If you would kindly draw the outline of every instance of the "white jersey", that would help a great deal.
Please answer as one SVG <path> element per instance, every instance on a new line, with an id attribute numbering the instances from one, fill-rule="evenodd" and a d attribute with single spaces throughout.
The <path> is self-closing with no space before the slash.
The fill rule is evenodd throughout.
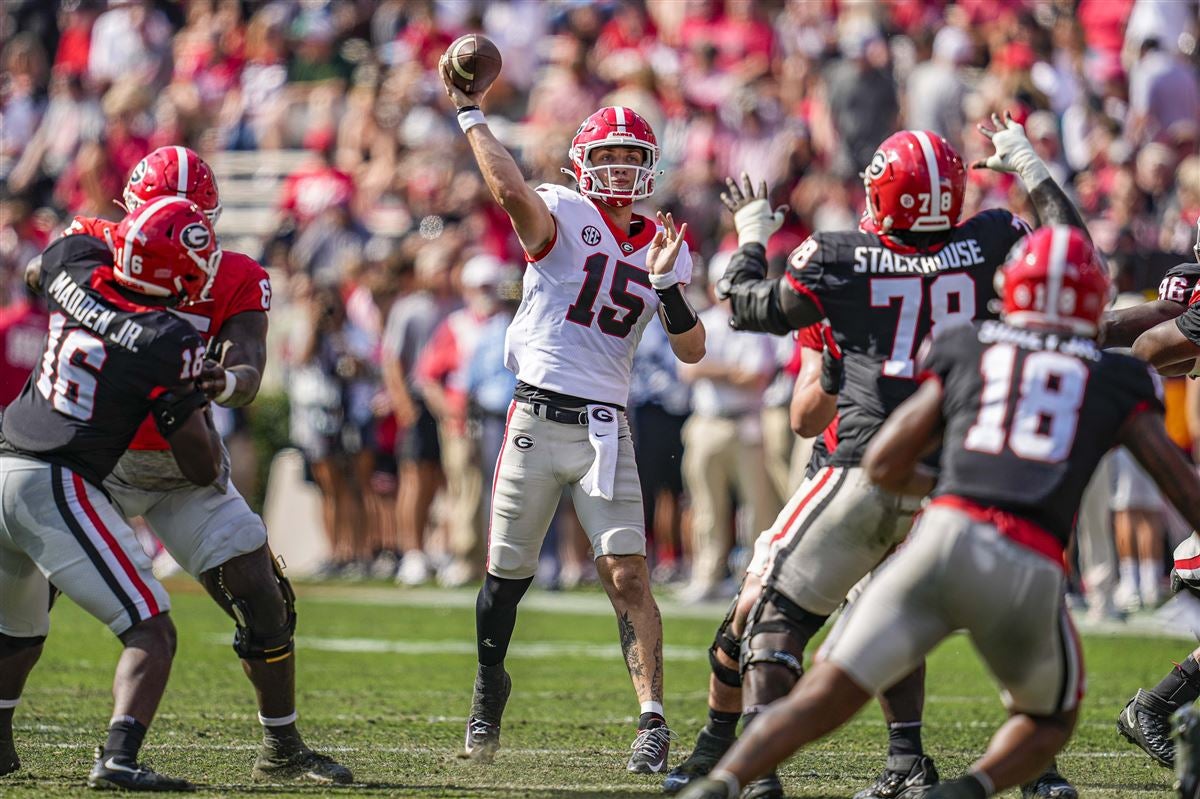
<path id="1" fill-rule="evenodd" d="M 530 263 L 524 274 L 522 302 L 507 332 L 505 343 L 506 366 L 522 383 L 590 400 L 624 406 L 628 397 L 633 356 L 644 330 L 660 304 L 650 284 L 645 257 L 658 226 L 644 216 L 641 232 L 629 238 L 610 224 L 608 219 L 589 199 L 566 187 L 544 184 L 536 190 L 556 220 L 555 235 L 543 252 L 526 256 Z M 673 268 L 682 284 L 691 282 L 692 258 L 685 242 Z"/>

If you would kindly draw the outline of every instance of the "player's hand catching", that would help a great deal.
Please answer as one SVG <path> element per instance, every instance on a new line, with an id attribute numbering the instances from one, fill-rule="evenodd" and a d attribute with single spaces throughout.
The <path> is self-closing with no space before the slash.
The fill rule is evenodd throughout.
<path id="1" fill-rule="evenodd" d="M 204 359 L 200 374 L 196 379 L 197 388 L 211 400 L 218 396 L 225 390 L 226 384 L 225 368 L 212 360 Z"/>
<path id="2" fill-rule="evenodd" d="M 656 233 L 647 252 L 646 265 L 649 272 L 653 275 L 664 275 L 671 272 L 681 249 L 687 227 L 686 222 L 677 231 L 672 215 L 658 212 L 657 217 L 661 227 Z"/>
<path id="3" fill-rule="evenodd" d="M 762 181 L 756 191 L 753 186 L 750 177 L 743 171 L 740 186 L 731 178 L 726 178 L 727 191 L 721 193 L 720 198 L 723 204 L 733 213 L 740 246 L 750 243 L 757 243 L 765 246 L 770 236 L 782 226 L 787 209 L 785 205 L 772 210 L 769 203 L 767 182 Z"/>
<path id="4" fill-rule="evenodd" d="M 995 149 L 995 153 L 987 158 L 972 164 L 973 168 L 986 168 L 999 172 L 1016 173 L 1020 175 L 1028 187 L 1032 187 L 1049 175 L 1044 163 L 1034 150 L 1026 135 L 1023 125 L 1015 121 L 1010 112 L 1006 112 L 1003 122 L 996 113 L 991 115 L 992 128 L 980 123 L 977 127 L 979 131 L 990 140 Z"/>
<path id="5" fill-rule="evenodd" d="M 483 98 L 487 92 L 487 88 L 471 94 L 466 93 L 457 87 L 451 79 L 447 53 L 443 53 L 438 63 L 438 72 L 442 79 L 448 96 L 456 109 L 468 106 L 481 106 Z"/>

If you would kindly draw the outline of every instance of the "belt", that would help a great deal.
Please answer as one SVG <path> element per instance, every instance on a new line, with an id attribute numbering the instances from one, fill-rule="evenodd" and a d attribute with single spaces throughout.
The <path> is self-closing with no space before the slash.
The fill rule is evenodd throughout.
<path id="1" fill-rule="evenodd" d="M 527 405 L 535 416 L 550 421 L 562 424 L 581 425 L 588 425 L 587 409 L 582 407 L 563 407 L 543 402 L 517 398 L 517 401 Z"/>

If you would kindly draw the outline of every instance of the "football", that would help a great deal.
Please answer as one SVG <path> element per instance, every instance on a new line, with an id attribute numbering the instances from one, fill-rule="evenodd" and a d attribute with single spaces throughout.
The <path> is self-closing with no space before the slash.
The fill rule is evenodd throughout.
<path id="1" fill-rule="evenodd" d="M 467 34 L 454 41 L 447 50 L 446 68 L 454 85 L 464 92 L 472 94 L 488 89 L 500 72 L 502 63 L 501 53 L 493 42 L 481 34 Z"/>

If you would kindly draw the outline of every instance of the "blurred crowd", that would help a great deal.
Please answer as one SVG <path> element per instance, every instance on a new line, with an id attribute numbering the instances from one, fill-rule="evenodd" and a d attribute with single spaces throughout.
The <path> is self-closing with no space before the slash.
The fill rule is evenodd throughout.
<path id="1" fill-rule="evenodd" d="M 7 0 L 0 11 L 0 373 L 7 402 L 39 354 L 44 318 L 20 284 L 21 267 L 78 214 L 120 218 L 116 201 L 133 165 L 154 146 L 186 143 L 218 167 L 229 151 L 307 152 L 299 166 L 257 200 L 272 219 L 265 232 L 236 238 L 272 275 L 271 350 L 267 388 L 288 395 L 290 436 L 322 494 L 330 576 L 396 576 L 401 582 L 458 584 L 481 576 L 490 480 L 514 380 L 501 363 L 503 332 L 519 298 L 523 256 L 506 218 L 486 193 L 435 71 L 438 57 L 461 32 L 482 31 L 500 47 L 505 65 L 484 106 L 493 129 L 518 157 L 532 182 L 562 182 L 568 144 L 581 120 L 601 105 L 629 105 L 648 119 L 658 136 L 664 175 L 649 205 L 689 222 L 692 251 L 711 269 L 736 243 L 718 199 L 724 177 L 744 172 L 769 182 L 775 202 L 791 208 L 768 253 L 775 269 L 811 231 L 854 228 L 864 206 L 860 174 L 879 142 L 900 127 L 931 129 L 947 137 L 970 163 L 985 156 L 986 142 L 974 126 L 994 112 L 1012 111 L 1058 179 L 1077 200 L 1124 293 L 1152 292 L 1167 267 L 1189 258 L 1200 204 L 1200 62 L 1196 0 L 512 0 L 58 0 Z M 798 359 L 791 340 L 711 340 L 704 369 L 677 369 L 659 325 L 651 325 L 636 360 L 629 411 L 636 435 L 655 578 L 687 581 L 688 597 L 725 593 L 753 538 L 781 507 L 803 469 L 786 413 Z M 590 563 L 568 503 L 556 519 L 544 552 L 544 584 L 568 584 L 589 578 Z M 984 170 L 970 172 L 964 216 L 1000 204 L 1032 219 L 1031 205 L 1017 180 Z M 1181 384 L 1171 388 L 1176 440 L 1188 451 L 1200 432 Z M 253 411 L 223 420 L 233 446 L 253 432 Z M 697 268 L 692 301 L 707 306 L 706 268 Z M 243 234 L 237 212 L 226 211 L 217 232 Z M 1132 525 L 1165 527 L 1160 506 Z"/>

